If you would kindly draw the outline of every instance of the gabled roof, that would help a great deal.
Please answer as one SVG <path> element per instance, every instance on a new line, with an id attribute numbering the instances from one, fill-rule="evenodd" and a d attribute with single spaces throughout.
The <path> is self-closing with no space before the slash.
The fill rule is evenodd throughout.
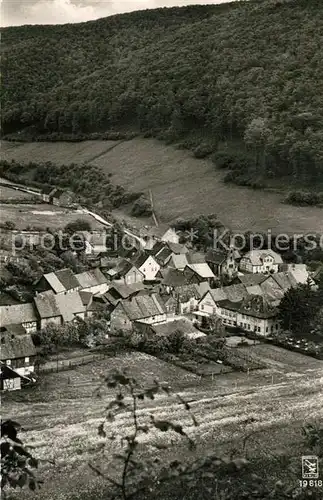
<path id="1" fill-rule="evenodd" d="M 56 188 L 52 187 L 53 186 L 48 186 L 47 188 L 47 186 L 43 188 L 41 192 L 43 193 L 41 194 L 45 194 L 49 195 L 55 190 L 56 192 Z"/>
<path id="2" fill-rule="evenodd" d="M 34 299 L 34 301 L 40 317 L 42 319 L 51 318 L 61 316 L 61 313 L 57 304 L 56 300 L 56 296 L 52 290 L 38 294 Z"/>
<path id="3" fill-rule="evenodd" d="M 175 254 L 183 254 L 188 253 L 189 250 L 188 249 L 185 245 L 179 243 L 167 242 L 166 243 L 171 252 Z"/>
<path id="4" fill-rule="evenodd" d="M 76 288 L 79 286 L 78 282 L 76 278 L 71 269 L 67 268 L 55 272 L 57 277 L 64 287 L 66 291 Z"/>
<path id="5" fill-rule="evenodd" d="M 6 306 L 0 306 L 0 326 L 4 326 L 12 324 L 20 324 L 30 322 L 36 322 L 37 318 L 36 311 L 33 303 L 25 303 L 23 304 L 12 305 Z"/>
<path id="6" fill-rule="evenodd" d="M 224 292 L 226 293 L 227 299 L 233 302 L 237 302 L 243 299 L 248 296 L 248 292 L 247 292 L 245 287 L 241 284 L 242 285 L 236 284 L 238 285 L 231 285 L 223 288 Z"/>
<path id="7" fill-rule="evenodd" d="M 251 286 L 260 284 L 268 278 L 268 275 L 263 274 L 259 273 L 256 274 L 252 273 L 254 274 L 238 275 L 237 278 L 244 286 Z"/>
<path id="8" fill-rule="evenodd" d="M 15 324 L 17 325 L 11 324 L 13 325 L 6 325 L 6 326 L 1 328 L 1 331 L 7 332 L 7 333 L 15 335 L 24 335 L 27 333 L 24 327 L 20 324 Z"/>
<path id="9" fill-rule="evenodd" d="M 148 236 L 159 238 L 162 238 L 169 229 L 170 229 L 173 231 L 175 230 L 166 224 L 160 224 L 157 226 L 152 227 L 147 231 Z"/>
<path id="10" fill-rule="evenodd" d="M 227 257 L 227 253 L 223 251 L 217 250 L 210 250 L 206 253 L 205 260 L 207 262 L 209 262 L 213 264 L 219 265 L 226 261 Z"/>
<path id="11" fill-rule="evenodd" d="M 214 274 L 207 263 L 201 263 L 197 264 L 188 264 L 187 268 L 191 269 L 192 270 L 199 276 L 206 279 L 209 278 L 214 278 L 215 276 Z"/>
<path id="12" fill-rule="evenodd" d="M 73 273 L 71 269 L 67 268 L 54 272 L 48 273 L 43 275 L 43 277 L 48 283 L 55 293 L 62 293 L 69 290 L 79 287 L 79 284 Z"/>
<path id="13" fill-rule="evenodd" d="M 115 290 L 121 298 L 125 299 L 136 293 L 137 293 L 145 288 L 144 284 L 141 282 L 139 282 L 127 285 L 121 282 L 116 281 L 112 281 L 110 286 L 109 289 L 109 293 L 111 290 Z"/>
<path id="14" fill-rule="evenodd" d="M 271 275 L 271 276 L 275 282 L 279 285 L 282 290 L 287 291 L 291 288 L 297 286 L 297 282 L 293 276 L 288 272 L 287 273 L 281 272 L 279 273 L 275 273 Z"/>
<path id="15" fill-rule="evenodd" d="M 129 319 L 133 321 L 136 320 L 145 319 L 154 316 L 160 315 L 166 312 L 164 303 L 159 295 L 154 294 L 152 295 L 139 295 L 128 300 L 124 300 L 119 303 L 125 311 Z"/>
<path id="16" fill-rule="evenodd" d="M 186 255 L 187 260 L 189 264 L 202 264 L 206 263 L 205 258 L 205 254 L 201 252 L 188 252 Z"/>
<path id="17" fill-rule="evenodd" d="M 183 270 L 188 264 L 188 262 L 186 254 L 171 254 L 171 255 L 166 262 L 167 265 L 175 269 L 181 269 Z"/>
<path id="18" fill-rule="evenodd" d="M 219 301 L 227 299 L 227 295 L 225 292 L 224 288 L 215 288 L 217 289 L 212 289 L 211 288 L 210 293 L 212 297 L 215 302 L 219 302 Z"/>
<path id="19" fill-rule="evenodd" d="M 198 290 L 195 284 L 191 284 L 182 286 L 176 288 L 176 297 L 182 302 L 186 302 L 192 298 L 199 299 L 200 295 Z"/>
<path id="20" fill-rule="evenodd" d="M 229 300 L 226 300 L 219 303 L 219 307 L 221 307 L 233 311 L 239 312 L 248 316 L 264 319 L 269 318 L 275 317 L 277 314 L 277 308 L 269 303 L 263 296 L 249 296 L 239 302 L 233 302 Z"/>
<path id="21" fill-rule="evenodd" d="M 58 307 L 65 322 L 72 321 L 75 317 L 76 314 L 80 314 L 86 312 L 86 307 L 83 303 L 82 299 L 78 291 L 68 293 L 64 294 L 56 295 L 56 300 Z"/>
<path id="22" fill-rule="evenodd" d="M 162 281 L 162 285 L 174 287 L 182 286 L 186 284 L 189 284 L 189 280 L 187 276 L 183 273 L 185 272 L 175 269 L 171 268 L 167 268 L 164 274 L 162 271 L 163 278 Z"/>
<path id="23" fill-rule="evenodd" d="M 154 260 L 157 264 L 157 261 L 153 255 L 145 253 L 146 252 L 140 252 L 136 254 L 138 255 L 134 255 L 131 261 L 135 267 L 139 268 L 138 269 L 143 265 L 144 265 L 146 261 L 150 258 Z"/>
<path id="24" fill-rule="evenodd" d="M 1 342 L 0 357 L 1 361 L 20 358 L 35 356 L 36 354 L 36 349 L 33 343 L 31 335 L 26 334 L 24 335 L 17 335 L 10 333 L 1 333 Z"/>
<path id="25" fill-rule="evenodd" d="M 266 256 L 271 256 L 276 264 L 282 264 L 283 262 L 281 256 L 277 253 L 270 249 L 266 249 L 262 250 L 252 250 L 246 253 L 243 257 L 243 258 L 248 259 L 250 260 L 251 264 L 255 266 L 259 266 L 263 265 L 263 261 Z"/>
<path id="26" fill-rule="evenodd" d="M 107 279 L 100 270 L 101 269 L 96 268 L 95 269 L 81 273 L 75 275 L 80 287 L 84 289 L 96 286 L 107 283 L 108 281 Z"/>
<path id="27" fill-rule="evenodd" d="M 114 268 L 107 271 L 107 274 L 111 277 L 115 277 L 119 276 L 122 277 L 126 275 L 133 267 L 136 267 L 129 261 L 125 259 L 121 259 Z M 136 268 L 138 272 L 142 274 L 137 268 Z"/>
<path id="28" fill-rule="evenodd" d="M 83 291 L 79 291 L 79 294 L 83 304 L 86 308 L 88 311 L 88 307 L 92 304 L 93 300 L 93 294 L 90 292 Z"/>

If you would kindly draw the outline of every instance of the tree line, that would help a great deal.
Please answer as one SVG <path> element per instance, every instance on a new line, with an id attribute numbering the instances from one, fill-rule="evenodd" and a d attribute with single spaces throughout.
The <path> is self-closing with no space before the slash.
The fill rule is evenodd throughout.
<path id="1" fill-rule="evenodd" d="M 323 21 L 323 12 L 320 0 L 254 0 L 223 5 L 162 9 L 125 14 L 76 25 L 50 26 L 27 26 L 3 29 L 3 77 L 2 82 L 3 104 L 3 128 L 5 133 L 11 133 L 28 127 L 35 136 L 57 134 L 84 135 L 107 130 L 134 130 L 191 148 L 198 157 L 213 155 L 216 164 L 223 162 L 223 154 L 231 157 L 227 181 L 261 187 L 264 180 L 277 179 L 302 185 L 312 185 L 323 181 L 323 106 L 322 102 L 323 54 L 320 48 L 320 26 Z"/>

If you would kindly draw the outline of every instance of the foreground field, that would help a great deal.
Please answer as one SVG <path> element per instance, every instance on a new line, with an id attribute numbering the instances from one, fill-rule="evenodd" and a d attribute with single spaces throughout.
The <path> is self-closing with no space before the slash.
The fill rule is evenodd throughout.
<path id="1" fill-rule="evenodd" d="M 139 410 L 140 423 L 147 424 L 151 415 L 183 424 L 186 431 L 197 443 L 197 450 L 189 452 L 184 441 L 174 434 L 163 434 L 155 429 L 141 439 L 140 452 L 147 456 L 159 456 L 163 462 L 173 459 L 192 460 L 198 456 L 213 452 L 229 453 L 234 446 L 241 451 L 242 438 L 251 432 L 255 435 L 248 445 L 248 453 L 260 458 L 269 454 L 290 454 L 301 456 L 304 451 L 301 444 L 300 429 L 304 422 L 323 417 L 322 401 L 323 395 L 323 364 L 313 363 L 309 357 L 307 368 L 302 373 L 292 372 L 287 375 L 278 371 L 272 384 L 272 370 L 255 372 L 250 375 L 236 374 L 219 375 L 214 381 L 205 382 L 194 375 L 147 355 L 135 353 L 119 356 L 64 372 L 44 376 L 39 387 L 18 393 L 5 394 L 2 404 L 3 418 L 10 417 L 20 422 L 25 430 L 23 437 L 26 442 L 34 446 L 34 454 L 44 461 L 39 473 L 45 481 L 44 488 L 36 499 L 68 499 L 78 492 L 81 498 L 89 498 L 90 491 L 103 489 L 106 485 L 93 477 L 88 465 L 89 461 L 108 469 L 110 475 L 117 474 L 111 454 L 119 450 L 119 440 L 108 442 L 104 456 L 99 450 L 105 439 L 97 435 L 97 427 L 104 418 L 106 406 L 112 395 L 111 390 L 102 391 L 100 399 L 93 394 L 102 381 L 102 375 L 112 368 L 125 368 L 144 385 L 149 386 L 156 377 L 161 381 L 170 381 L 174 390 L 191 403 L 191 410 L 200 425 L 195 428 L 188 413 L 175 397 L 159 396 L 153 401 L 143 402 Z M 119 436 L 130 432 L 131 416 L 125 411 L 119 415 L 115 421 L 106 425 L 106 432 Z M 174 444 L 166 451 L 157 450 L 154 444 Z M 48 464 L 47 460 L 54 461 L 55 465 Z M 25 493 L 21 496 L 26 499 L 29 494 Z M 94 498 L 101 498 L 98 493 Z"/>
<path id="2" fill-rule="evenodd" d="M 63 164 L 74 162 L 87 162 L 100 166 L 108 173 L 112 173 L 112 181 L 136 192 L 152 190 L 157 215 L 166 221 L 179 217 L 215 213 L 224 224 L 234 230 L 244 230 L 264 231 L 270 228 L 274 232 L 292 233 L 297 232 L 323 232 L 322 210 L 314 207 L 294 207 L 281 203 L 283 194 L 266 191 L 256 191 L 222 183 L 222 173 L 216 170 L 213 164 L 207 160 L 197 160 L 189 153 L 164 144 L 155 140 L 137 138 L 130 141 L 113 142 L 101 141 L 88 141 L 80 143 L 34 143 L 28 144 L 3 142 L 2 154 L 4 159 L 22 161 L 50 161 Z"/>
<path id="3" fill-rule="evenodd" d="M 46 230 L 46 228 L 61 230 L 69 223 L 80 219 L 88 221 L 93 229 L 103 227 L 100 223 L 90 216 L 77 211 L 78 210 L 69 210 L 47 204 L 0 204 L 1 218 L 2 222 L 9 221 L 14 223 L 16 228 L 21 230 L 25 229 L 29 226 L 38 229 Z"/>

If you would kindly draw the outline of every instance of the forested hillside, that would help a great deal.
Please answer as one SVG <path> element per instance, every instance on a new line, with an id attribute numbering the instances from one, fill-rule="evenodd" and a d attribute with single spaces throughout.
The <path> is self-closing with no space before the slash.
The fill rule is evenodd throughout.
<path id="1" fill-rule="evenodd" d="M 125 130 L 138 131 L 194 148 L 196 156 L 212 155 L 218 165 L 230 169 L 226 179 L 244 183 L 246 179 L 287 178 L 303 185 L 323 181 L 323 2 L 319 0 L 253 0 L 228 4 L 142 11 L 75 25 L 47 26 L 27 26 L 2 29 L 3 75 L 2 82 L 3 128 L 5 135 L 29 126 L 38 134 L 75 134 L 111 130 L 118 131 Z"/>

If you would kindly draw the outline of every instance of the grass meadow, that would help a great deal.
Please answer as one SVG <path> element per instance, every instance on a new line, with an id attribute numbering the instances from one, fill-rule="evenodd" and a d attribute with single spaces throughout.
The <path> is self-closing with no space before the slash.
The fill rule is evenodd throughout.
<path id="1" fill-rule="evenodd" d="M 1 204 L 1 200 L 0 202 L 1 220 L 3 223 L 7 221 L 14 222 L 16 229 L 22 230 L 28 227 L 41 230 L 45 230 L 48 228 L 55 230 L 63 229 L 69 222 L 74 222 L 78 219 L 87 220 L 91 225 L 92 229 L 98 229 L 103 227 L 99 222 L 89 215 L 73 210 L 66 209 L 43 203 L 44 204 L 30 204 L 20 203 Z"/>
<path id="2" fill-rule="evenodd" d="M 189 451 L 184 440 L 174 433 L 162 433 L 154 429 L 140 439 L 139 453 L 146 457 L 159 457 L 162 464 L 178 459 L 189 461 L 206 454 L 219 452 L 228 456 L 234 447 L 241 452 L 242 440 L 250 432 L 254 435 L 248 442 L 248 453 L 258 459 L 269 454 L 285 455 L 292 454 L 301 456 L 303 452 L 300 430 L 304 421 L 311 421 L 322 417 L 323 375 L 322 365 L 314 363 L 314 369 L 296 371 L 288 375 L 278 372 L 273 385 L 270 371 L 263 370 L 250 375 L 239 373 L 220 375 L 213 381 L 200 379 L 194 375 L 148 355 L 140 353 L 127 353 L 88 365 L 81 366 L 69 371 L 43 375 L 38 386 L 20 392 L 7 394 L 3 397 L 2 406 L 3 419 L 9 417 L 20 422 L 24 429 L 22 436 L 25 442 L 34 447 L 33 453 L 43 461 L 38 473 L 45 482 L 41 492 L 32 498 L 58 500 L 104 498 L 103 492 L 107 485 L 101 479 L 93 476 L 87 463 L 95 464 L 114 477 L 118 476 L 119 470 L 111 454 L 121 450 L 118 437 L 131 432 L 131 415 L 127 412 L 120 413 L 114 422 L 107 423 L 105 429 L 108 435 L 115 435 L 116 439 L 112 441 L 98 436 L 97 427 L 104 419 L 106 406 L 113 396 L 112 389 L 102 389 L 100 398 L 95 395 L 95 390 L 102 381 L 102 376 L 114 368 L 126 368 L 143 386 L 149 386 L 156 377 L 159 381 L 170 382 L 173 390 L 190 403 L 191 409 L 199 425 L 195 427 L 189 414 L 174 396 L 158 395 L 155 400 L 140 403 L 138 414 L 141 425 L 149 423 L 150 415 L 182 424 L 186 432 L 197 443 L 197 450 Z M 18 493 L 17 498 L 29 498 L 29 492 Z M 160 450 L 161 445 L 171 445 L 167 450 Z M 107 441 L 104 453 L 101 446 Z M 313 362 L 309 357 L 308 369 Z"/>
<path id="3" fill-rule="evenodd" d="M 168 222 L 176 218 L 215 213 L 225 225 L 237 231 L 253 230 L 260 231 L 271 229 L 273 233 L 290 233 L 323 232 L 322 209 L 315 207 L 295 207 L 282 203 L 283 193 L 272 191 L 254 190 L 222 183 L 223 172 L 217 170 L 210 160 L 196 160 L 189 151 L 181 150 L 153 139 L 136 138 L 129 141 L 116 142 L 110 141 L 87 141 L 80 143 L 10 143 L 3 141 L 2 155 L 4 159 L 22 161 L 50 161 L 58 163 L 89 162 L 100 167 L 108 174 L 112 174 L 112 181 L 136 192 L 141 191 L 148 193 L 151 188 L 153 195 L 155 208 L 159 219 Z"/>

